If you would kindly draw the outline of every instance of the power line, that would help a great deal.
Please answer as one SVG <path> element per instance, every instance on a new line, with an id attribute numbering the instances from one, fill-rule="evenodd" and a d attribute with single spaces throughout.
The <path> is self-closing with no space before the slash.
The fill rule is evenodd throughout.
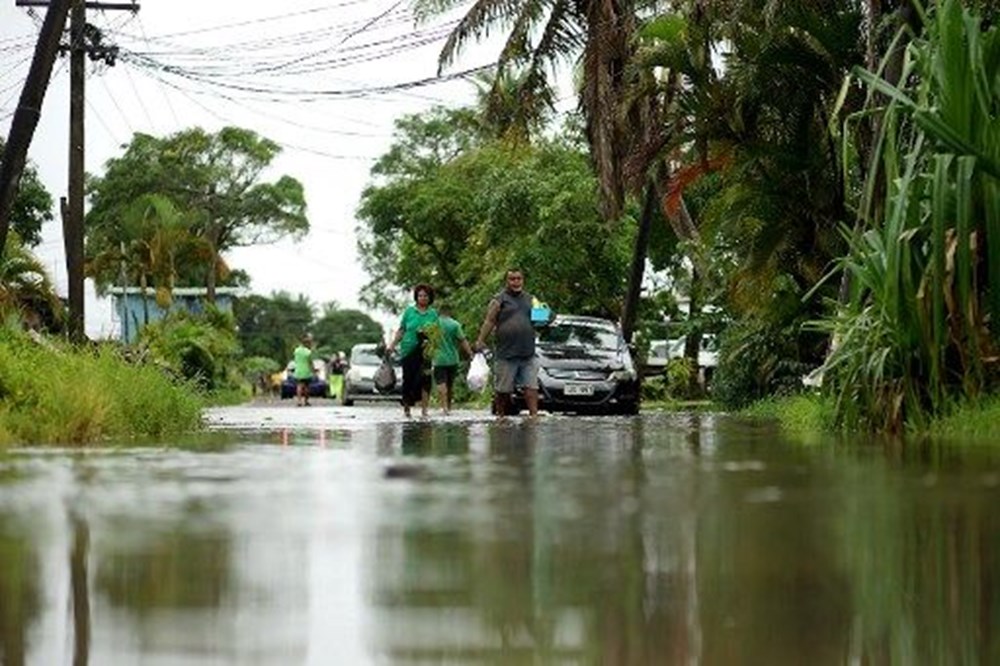
<path id="1" fill-rule="evenodd" d="M 169 96 L 166 94 L 166 90 L 162 83 L 159 83 L 158 88 L 163 96 L 164 99 L 176 125 L 180 125 L 180 122 Z M 141 32 L 148 45 L 149 41 L 142 21 L 140 17 L 138 24 Z"/>
<path id="2" fill-rule="evenodd" d="M 159 37 L 169 37 L 188 36 L 231 29 L 264 23 L 271 24 L 280 20 L 340 9 L 356 5 L 365 4 L 369 0 L 349 0 L 338 4 L 294 12 L 289 12 L 276 15 L 215 26 L 164 34 Z"/>
<path id="3" fill-rule="evenodd" d="M 130 134 L 134 134 L 135 131 L 127 114 L 122 109 L 115 97 L 108 86 L 104 78 L 100 78 L 102 85 L 107 93 L 108 97 L 111 101 L 124 121 L 129 130 Z M 109 135 L 114 135 L 109 130 Z M 88 104 L 90 104 L 90 100 L 88 98 Z"/>

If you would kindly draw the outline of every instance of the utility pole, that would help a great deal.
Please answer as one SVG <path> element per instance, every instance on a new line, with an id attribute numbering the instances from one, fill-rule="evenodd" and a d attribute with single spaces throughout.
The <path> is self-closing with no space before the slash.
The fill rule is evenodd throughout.
<path id="1" fill-rule="evenodd" d="M 62 217 L 67 276 L 69 315 L 69 334 L 71 339 L 78 342 L 83 341 L 85 334 L 84 284 L 83 267 L 84 148 L 85 50 L 84 32 L 86 24 L 84 0 L 73 0 L 70 17 L 70 105 L 69 160 L 67 215 Z"/>
<path id="2" fill-rule="evenodd" d="M 97 28 L 86 23 L 86 8 L 138 11 L 138 3 L 106 3 L 83 0 L 70 0 L 70 40 L 67 48 L 70 58 L 70 111 L 68 195 L 62 208 L 62 220 L 67 273 L 68 308 L 69 312 L 68 328 L 70 339 L 79 342 L 85 339 L 84 268 L 84 164 L 85 132 L 84 113 L 85 91 L 85 55 L 93 60 L 100 59 L 113 67 L 117 54 L 117 48 L 102 44 L 102 34 Z M 49 0 L 15 0 L 17 7 L 50 6 Z"/>
<path id="3" fill-rule="evenodd" d="M 0 161 L 0 260 L 3 256 L 9 225 L 9 216 L 25 165 L 27 152 L 40 116 L 41 108 L 69 8 L 70 0 L 53 0 L 44 20 L 32 61 L 11 125 L 4 155 Z"/>

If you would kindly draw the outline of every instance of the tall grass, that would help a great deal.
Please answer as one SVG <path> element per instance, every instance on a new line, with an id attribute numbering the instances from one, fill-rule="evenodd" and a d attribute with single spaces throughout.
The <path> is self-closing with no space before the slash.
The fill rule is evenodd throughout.
<path id="1" fill-rule="evenodd" d="M 22 334 L 0 329 L 0 444 L 35 444 L 84 445 L 107 441 L 158 438 L 191 431 L 199 428 L 202 399 L 189 385 L 174 380 L 158 367 L 126 363 L 114 349 L 79 350 L 63 345 L 36 341 Z"/>
<path id="2" fill-rule="evenodd" d="M 857 69 L 857 76 L 889 100 L 882 109 L 881 129 L 859 205 L 862 233 L 849 237 L 850 251 L 841 268 L 849 274 L 852 291 L 849 305 L 823 324 L 836 343 L 826 363 L 826 383 L 834 397 L 838 422 L 897 432 L 908 426 L 922 427 L 957 401 L 974 400 L 992 387 L 998 359 L 995 332 L 990 326 L 1000 315 L 1000 60 L 1000 39 L 996 26 L 984 30 L 978 17 L 962 7 L 958 0 L 944 0 L 928 16 L 924 35 L 909 44 L 904 70 L 905 88 L 896 88 L 875 74 Z M 872 180 L 884 177 L 885 206 L 874 206 L 869 198 L 879 191 Z"/>

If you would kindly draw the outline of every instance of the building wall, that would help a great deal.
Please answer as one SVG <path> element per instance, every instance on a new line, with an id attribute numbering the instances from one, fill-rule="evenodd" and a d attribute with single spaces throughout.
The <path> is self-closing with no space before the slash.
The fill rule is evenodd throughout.
<path id="1" fill-rule="evenodd" d="M 122 342 L 130 343 L 135 341 L 141 328 L 147 323 L 141 293 L 125 293 L 124 313 L 122 306 L 122 294 L 113 294 L 113 303 L 116 315 L 122 320 L 120 328 Z M 156 302 L 154 289 L 150 289 L 146 296 L 148 311 L 148 323 L 154 323 L 163 319 L 168 312 L 185 311 L 198 315 L 205 311 L 205 294 L 192 295 L 188 294 L 175 294 L 169 311 L 161 309 Z M 232 297 L 228 294 L 217 294 L 215 304 L 218 309 L 225 312 L 232 312 Z"/>

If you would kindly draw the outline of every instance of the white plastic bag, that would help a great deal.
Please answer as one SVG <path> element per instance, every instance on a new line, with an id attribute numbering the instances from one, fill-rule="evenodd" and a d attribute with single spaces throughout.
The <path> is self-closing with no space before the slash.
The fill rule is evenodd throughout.
<path id="1" fill-rule="evenodd" d="M 476 352 L 472 358 L 466 378 L 466 382 L 470 390 L 480 392 L 486 388 L 489 375 L 489 367 L 485 355 L 481 352 Z"/>

